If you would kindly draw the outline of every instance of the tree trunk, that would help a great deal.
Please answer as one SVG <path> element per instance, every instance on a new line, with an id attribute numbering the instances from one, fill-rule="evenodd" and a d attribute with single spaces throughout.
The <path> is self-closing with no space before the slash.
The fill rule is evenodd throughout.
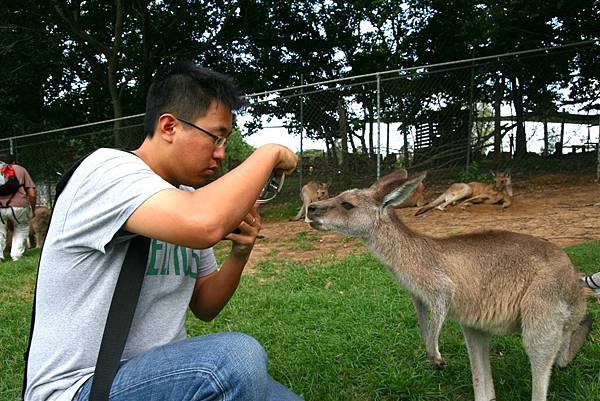
<path id="1" fill-rule="evenodd" d="M 500 77 L 497 78 L 495 86 L 494 105 L 494 158 L 498 163 L 500 158 L 502 138 L 501 113 L 501 107 L 503 91 L 503 79 Z"/>
<path id="2" fill-rule="evenodd" d="M 517 125 L 516 127 L 515 150 L 515 156 L 524 156 L 527 152 L 527 142 L 524 117 L 523 94 L 521 90 L 518 86 L 517 78 L 513 78 L 512 83 L 513 98 L 513 102 L 515 109 L 516 121 Z"/>
<path id="3" fill-rule="evenodd" d="M 151 26 L 150 15 L 148 11 L 149 0 L 139 0 L 135 2 L 134 9 L 138 16 L 140 21 L 141 30 L 142 52 L 142 75 L 140 78 L 140 93 L 146 94 L 147 93 L 152 80 L 152 73 L 156 67 L 153 59 L 153 55 L 151 49 L 151 33 L 150 28 Z"/>
<path id="4" fill-rule="evenodd" d="M 389 156 L 390 152 L 390 125 L 388 121 L 387 125 L 386 142 L 386 156 Z"/>
<path id="5" fill-rule="evenodd" d="M 352 151 L 352 153 L 356 154 L 357 152 L 356 145 L 355 145 L 353 137 L 354 137 L 354 134 L 350 132 L 348 135 L 348 139 L 350 143 Z"/>
<path id="6" fill-rule="evenodd" d="M 115 57 L 108 60 L 108 87 L 111 99 L 113 114 L 113 118 L 118 119 L 113 122 L 113 142 L 115 147 L 120 148 L 128 148 L 129 144 L 128 138 L 126 137 L 125 133 L 121 132 L 122 120 L 119 119 L 123 116 L 122 104 L 120 94 L 117 85 L 117 62 Z"/>
<path id="7" fill-rule="evenodd" d="M 327 167 L 327 171 L 330 172 L 334 169 L 337 169 L 337 165 L 336 154 L 337 152 L 334 138 L 329 136 L 325 138 L 326 147 Z"/>
<path id="8" fill-rule="evenodd" d="M 404 154 L 403 167 L 408 168 L 410 165 L 408 147 L 408 130 L 406 127 L 403 131 L 404 145 Z"/>
<path id="9" fill-rule="evenodd" d="M 561 127 L 559 147 L 557 150 L 557 154 L 560 155 L 564 154 L 563 153 L 564 135 L 565 130 L 565 126 L 564 119 L 563 120 L 561 123 Z"/>
<path id="10" fill-rule="evenodd" d="M 548 156 L 549 152 L 548 153 L 549 148 L 548 133 L 548 125 L 547 116 L 544 120 L 543 126 L 544 130 L 544 143 L 543 156 L 546 157 Z"/>
<path id="11" fill-rule="evenodd" d="M 121 47 L 124 15 L 123 14 L 123 4 L 122 0 L 115 0 L 115 15 L 114 38 L 110 56 L 107 54 L 108 70 L 107 76 L 108 80 L 108 87 L 111 98 L 113 110 L 113 118 L 118 119 L 113 122 L 113 141 L 116 148 L 129 148 L 129 141 L 126 134 L 120 130 L 122 123 L 120 119 L 123 115 L 121 93 L 118 87 L 118 57 Z"/>
<path id="12" fill-rule="evenodd" d="M 343 98 L 339 97 L 338 100 L 339 129 L 339 136 L 341 143 L 341 163 L 342 171 L 345 173 L 349 171 L 348 166 L 348 132 L 347 115 Z"/>
<path id="13" fill-rule="evenodd" d="M 362 127 L 362 134 L 359 138 L 361 145 L 362 151 L 363 153 L 368 155 L 368 149 L 366 145 L 366 138 L 365 140 L 366 132 L 367 121 L 366 114 L 366 109 L 363 109 L 364 113 L 364 117 Z"/>

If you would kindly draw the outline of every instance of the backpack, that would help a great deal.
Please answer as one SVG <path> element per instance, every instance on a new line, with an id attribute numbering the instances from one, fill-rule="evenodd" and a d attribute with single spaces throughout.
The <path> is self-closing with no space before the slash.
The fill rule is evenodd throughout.
<path id="1" fill-rule="evenodd" d="M 0 162 L 0 196 L 12 195 L 18 191 L 20 184 L 16 176 L 14 167 L 10 164 L 4 162 Z"/>

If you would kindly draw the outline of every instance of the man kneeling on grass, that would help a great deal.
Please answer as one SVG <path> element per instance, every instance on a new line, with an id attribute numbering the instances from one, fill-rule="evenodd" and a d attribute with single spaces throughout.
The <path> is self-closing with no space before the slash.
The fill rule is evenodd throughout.
<path id="1" fill-rule="evenodd" d="M 111 296 L 133 233 L 152 238 L 142 289 L 120 365 L 112 384 L 110 401 L 153 400 L 177 401 L 192 400 L 301 400 L 298 396 L 268 376 L 266 353 L 255 339 L 240 333 L 224 333 L 188 338 L 184 326 L 187 305 L 199 319 L 208 321 L 215 318 L 234 293 L 261 226 L 255 203 L 263 186 L 274 169 L 290 173 L 296 168 L 297 156 L 287 148 L 277 145 L 261 146 L 237 168 L 209 184 L 191 192 L 178 189 L 180 185 L 198 187 L 216 172 L 218 162 L 224 159 L 226 142 L 232 128 L 232 112 L 244 104 L 230 78 L 191 64 L 178 64 L 168 72 L 156 77 L 147 96 L 145 127 L 146 139 L 140 147 L 131 153 L 112 149 L 100 149 L 88 156 L 76 170 L 57 201 L 41 259 L 36 298 L 36 316 L 27 369 L 26 401 L 87 401 L 94 378 L 94 370 Z M 211 246 L 225 238 L 232 241 L 231 253 L 218 270 Z"/>

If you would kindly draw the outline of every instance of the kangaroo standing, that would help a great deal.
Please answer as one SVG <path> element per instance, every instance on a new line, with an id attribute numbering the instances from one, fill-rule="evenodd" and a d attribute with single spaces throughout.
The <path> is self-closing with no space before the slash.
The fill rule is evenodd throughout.
<path id="1" fill-rule="evenodd" d="M 428 357 L 436 367 L 443 368 L 444 361 L 438 349 L 439 332 L 446 318 L 454 319 L 461 325 L 469 354 L 475 401 L 491 401 L 495 399 L 489 356 L 491 334 L 521 333 L 524 346 L 529 357 L 532 371 L 532 401 L 545 401 L 553 364 L 566 367 L 581 347 L 591 327 L 591 315 L 585 317 L 586 305 L 585 295 L 578 282 L 578 276 L 567 255 L 558 247 L 540 238 L 507 231 L 493 230 L 440 238 L 435 238 L 419 234 L 406 227 L 394 212 L 394 205 L 405 201 L 423 179 L 423 175 L 407 181 L 406 172 L 401 170 L 382 178 L 369 188 L 348 190 L 333 198 L 311 204 L 308 209 L 312 227 L 324 231 L 335 231 L 361 238 L 412 296 L 417 312 L 421 336 L 425 344 Z M 430 320 L 427 320 L 426 307 L 430 309 Z"/>
<path id="2" fill-rule="evenodd" d="M 462 200 L 461 204 L 465 206 L 474 203 L 484 203 L 491 204 L 502 203 L 502 208 L 508 208 L 512 203 L 512 195 L 513 197 L 511 177 L 509 173 L 501 172 L 494 172 L 494 184 L 484 184 L 479 182 L 461 183 L 454 183 L 440 196 L 417 211 L 414 215 L 420 215 L 435 207 L 439 210 L 443 210 L 448 205 L 457 203 Z"/>
<path id="3" fill-rule="evenodd" d="M 308 205 L 313 202 L 326 199 L 329 197 L 328 189 L 330 184 L 326 183 L 320 183 L 315 181 L 311 181 L 302 187 L 301 192 L 301 197 L 303 204 L 301 208 L 297 214 L 292 220 L 298 220 L 305 216 L 305 222 L 309 222 L 306 212 Z"/>

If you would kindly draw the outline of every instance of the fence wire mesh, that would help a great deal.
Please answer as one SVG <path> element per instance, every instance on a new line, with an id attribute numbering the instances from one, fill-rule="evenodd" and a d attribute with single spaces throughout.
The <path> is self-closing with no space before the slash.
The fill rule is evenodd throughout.
<path id="1" fill-rule="evenodd" d="M 561 49 L 427 66 L 310 84 L 247 96 L 250 104 L 237 121 L 240 132 L 247 140 L 263 136 L 279 143 L 279 137 L 291 136 L 301 156 L 297 179 L 288 181 L 286 191 L 296 196 L 302 184 L 315 179 L 334 183 L 337 190 L 366 184 L 396 168 L 407 168 L 412 173 L 428 170 L 428 180 L 485 180 L 490 170 L 503 169 L 526 175 L 543 169 L 567 170 L 600 175 L 598 144 L 600 132 L 599 99 L 590 101 L 573 90 L 574 83 L 579 77 L 568 70 L 569 66 L 555 63 L 557 52 L 582 51 L 576 47 Z M 114 143 L 126 143 L 128 148 L 135 148 L 143 139 L 143 114 L 119 119 L 0 139 L 0 148 L 16 155 L 19 164 L 26 166 L 38 184 L 41 202 L 50 205 L 54 187 L 61 173 L 82 156 L 99 147 L 112 147 Z M 241 155 L 232 154 L 224 161 L 222 171 L 228 171 L 241 161 Z"/>

